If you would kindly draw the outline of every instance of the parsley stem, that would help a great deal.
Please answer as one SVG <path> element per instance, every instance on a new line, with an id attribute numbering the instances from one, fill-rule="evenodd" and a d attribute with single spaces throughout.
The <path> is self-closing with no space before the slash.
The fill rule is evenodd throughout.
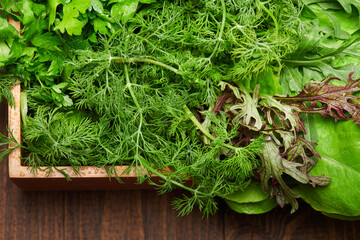
<path id="1" fill-rule="evenodd" d="M 129 58 L 127 59 L 119 57 L 111 57 L 111 60 L 117 63 L 123 64 L 130 63 L 147 63 L 156 65 L 162 67 L 171 71 L 177 74 L 181 75 L 181 72 L 177 69 L 166 64 L 152 59 L 146 58 Z"/>

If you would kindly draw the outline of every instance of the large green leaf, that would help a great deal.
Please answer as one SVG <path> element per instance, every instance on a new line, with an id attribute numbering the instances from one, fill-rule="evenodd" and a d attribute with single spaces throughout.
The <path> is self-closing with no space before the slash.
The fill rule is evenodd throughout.
<path id="1" fill-rule="evenodd" d="M 278 94 L 282 92 L 282 89 L 279 82 L 280 82 L 280 78 L 276 73 L 275 75 L 273 71 L 271 68 L 267 68 L 256 76 L 251 79 L 250 84 L 250 89 L 254 89 L 257 84 L 261 85 L 260 86 L 260 93 L 263 94 L 273 95 Z"/>
<path id="2" fill-rule="evenodd" d="M 359 202 L 360 190 L 360 127 L 351 121 L 342 121 L 336 122 L 332 119 L 324 119 L 320 116 L 314 116 L 314 118 L 309 120 L 310 129 L 309 133 L 312 139 L 318 141 L 317 151 L 323 156 L 309 174 L 318 175 L 324 174 L 332 179 L 331 183 L 326 187 L 318 187 L 314 188 L 310 186 L 302 185 L 297 186 L 294 191 L 298 194 L 316 210 L 320 211 L 327 215 L 334 217 L 343 219 L 349 217 L 354 218 L 360 215 L 360 206 Z"/>
<path id="3" fill-rule="evenodd" d="M 15 28 L 15 27 L 10 24 L 5 16 L 1 16 L 0 19 L 0 40 L 7 40 L 13 38 L 18 38 L 18 32 Z"/>
<path id="4" fill-rule="evenodd" d="M 252 214 L 261 214 L 269 211 L 276 207 L 277 205 L 275 198 L 269 198 L 269 193 L 264 193 L 262 188 L 259 182 L 254 181 L 248 185 L 244 190 L 235 192 L 235 193 L 228 195 L 224 197 L 225 201 L 231 209 L 239 213 Z"/>
<path id="5" fill-rule="evenodd" d="M 324 215 L 329 217 L 338 219 L 343 220 L 351 221 L 360 220 L 360 216 L 347 216 L 336 214 L 331 214 L 324 212 L 322 212 Z"/>

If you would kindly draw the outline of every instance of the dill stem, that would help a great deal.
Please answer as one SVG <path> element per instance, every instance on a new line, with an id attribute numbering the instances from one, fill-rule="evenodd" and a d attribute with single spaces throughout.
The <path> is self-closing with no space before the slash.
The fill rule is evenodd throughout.
<path id="1" fill-rule="evenodd" d="M 154 174 L 158 176 L 166 181 L 170 181 L 174 185 L 189 191 L 195 194 L 200 194 L 206 196 L 211 196 L 208 194 L 206 194 L 202 192 L 199 192 L 199 191 L 186 186 L 186 185 L 180 183 L 171 179 L 170 179 L 165 175 L 158 171 L 152 167 L 150 165 L 147 161 L 143 159 L 142 162 L 145 167 Z"/>
<path id="2" fill-rule="evenodd" d="M 140 110 L 141 108 L 140 104 L 139 104 L 137 99 L 133 91 L 131 82 L 130 81 L 128 70 L 128 68 L 126 64 L 124 65 L 124 69 L 126 81 L 127 84 L 126 85 L 135 104 L 138 109 Z"/>
<path id="3" fill-rule="evenodd" d="M 275 32 L 277 36 L 278 34 L 278 28 L 279 28 L 277 20 L 275 17 L 268 8 L 266 8 L 262 2 L 258 1 L 259 4 L 261 9 L 263 9 L 272 19 L 274 23 L 275 28 Z"/>
<path id="4" fill-rule="evenodd" d="M 147 63 L 156 65 L 162 67 L 171 71 L 177 74 L 181 75 L 180 71 L 177 69 L 166 64 L 152 59 L 146 58 L 130 58 L 126 59 L 119 57 L 111 57 L 111 60 L 115 62 L 116 63 L 124 64 L 128 63 Z"/>
<path id="5" fill-rule="evenodd" d="M 220 42 L 222 39 L 222 37 L 224 30 L 226 18 L 226 6 L 224 0 L 221 0 L 223 14 L 222 17 L 222 21 L 219 34 L 218 39 L 218 41 L 215 47 L 215 48 L 209 58 L 210 59 L 211 59 L 217 50 L 219 46 Z"/>
<path id="6" fill-rule="evenodd" d="M 317 58 L 317 59 L 301 60 L 284 59 L 281 60 L 284 62 L 296 64 L 304 64 L 302 65 L 311 64 L 317 63 L 331 58 L 334 56 L 327 56 L 325 57 Z"/>
<path id="7" fill-rule="evenodd" d="M 186 105 L 183 106 L 186 114 L 199 130 L 207 137 L 211 140 L 214 141 L 216 138 L 207 131 L 196 118 L 194 115 Z M 233 146 L 228 144 L 224 144 L 223 146 L 229 149 L 236 151 L 236 152 L 239 151 L 239 148 Z"/>
<path id="8" fill-rule="evenodd" d="M 141 132 L 143 121 L 143 116 L 141 107 L 133 91 L 131 82 L 130 81 L 127 64 L 125 64 L 124 67 L 125 76 L 127 85 L 126 85 L 129 90 L 131 96 L 136 106 L 140 112 L 140 121 L 139 126 L 137 131 L 136 146 L 136 153 L 135 158 L 140 158 L 138 157 L 139 151 L 139 145 Z M 141 163 L 143 162 L 141 161 L 140 161 Z"/>

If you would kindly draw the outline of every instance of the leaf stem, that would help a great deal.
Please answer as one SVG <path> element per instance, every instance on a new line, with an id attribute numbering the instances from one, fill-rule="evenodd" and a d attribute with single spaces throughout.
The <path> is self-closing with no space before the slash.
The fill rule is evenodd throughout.
<path id="1" fill-rule="evenodd" d="M 135 104 L 138 109 L 140 110 L 141 108 L 140 104 L 139 104 L 137 99 L 133 91 L 131 82 L 130 81 L 128 70 L 128 68 L 126 64 L 124 66 L 125 77 L 126 79 L 126 85 Z"/>
<path id="2" fill-rule="evenodd" d="M 348 40 L 348 42 L 341 47 L 330 53 L 326 55 L 315 58 L 310 59 L 298 60 L 286 59 L 282 59 L 283 62 L 285 62 L 297 64 L 310 64 L 323 61 L 329 59 L 336 56 L 347 49 L 348 48 L 352 46 L 352 45 L 360 40 L 360 37 L 355 37 L 353 38 Z"/>
<path id="3" fill-rule="evenodd" d="M 265 4 L 259 1 L 257 1 L 259 4 L 260 8 L 264 10 L 272 19 L 274 23 L 275 29 L 275 34 L 278 35 L 278 30 L 279 28 L 278 23 L 275 17 L 271 12 L 271 11 L 263 5 Z"/>
<path id="4" fill-rule="evenodd" d="M 195 194 L 200 194 L 206 196 L 212 196 L 209 194 L 207 194 L 191 188 L 186 186 L 186 185 L 180 183 L 171 179 L 170 179 L 165 175 L 158 171 L 152 167 L 150 165 L 147 161 L 143 159 L 142 162 L 143 164 L 149 171 L 158 176 L 166 181 L 169 181 L 176 186 L 182 188 L 191 192 Z"/>
<path id="5" fill-rule="evenodd" d="M 218 40 L 214 50 L 213 51 L 209 58 L 210 60 L 213 57 L 217 50 L 220 44 L 220 42 L 222 39 L 222 37 L 224 30 L 226 18 L 226 6 L 224 0 L 221 0 L 222 8 L 223 15 L 222 16 L 222 23 L 221 23 L 219 35 L 217 40 Z"/>
<path id="6" fill-rule="evenodd" d="M 9 77 L 15 77 L 13 78 L 17 77 L 19 77 L 13 74 L 0 74 L 1 79 L 2 78 Z M 1 70 L 1 69 L 0 68 L 0 70 Z"/>
<path id="7" fill-rule="evenodd" d="M 334 56 L 325 56 L 323 57 L 314 59 L 304 60 L 298 60 L 286 59 L 282 59 L 283 62 L 291 63 L 295 64 L 304 65 L 316 63 L 332 58 Z"/>
<path id="8" fill-rule="evenodd" d="M 207 137 L 213 141 L 216 139 L 213 135 L 206 130 L 196 118 L 194 115 L 186 105 L 183 106 L 183 107 L 186 114 L 199 130 Z M 228 144 L 224 144 L 223 146 L 229 149 L 233 150 L 237 152 L 239 151 L 239 148 L 233 146 Z"/>
<path id="9" fill-rule="evenodd" d="M 136 139 L 136 148 L 135 161 L 137 158 L 142 165 L 143 163 L 144 162 L 140 161 L 139 154 L 139 148 L 140 136 L 142 135 L 141 131 L 144 119 L 143 118 L 142 110 L 140 105 L 133 91 L 131 82 L 130 81 L 127 64 L 125 64 L 124 67 L 125 76 L 127 85 L 126 85 L 129 90 L 131 96 L 135 104 L 139 111 L 140 119 L 139 127 L 138 127 Z"/>
<path id="10" fill-rule="evenodd" d="M 166 64 L 152 59 L 146 58 L 129 58 L 127 59 L 119 57 L 111 57 L 111 60 L 117 63 L 123 64 L 130 63 L 147 63 L 159 66 L 169 70 L 175 73 L 175 74 L 182 75 L 180 71 L 177 69 Z"/>

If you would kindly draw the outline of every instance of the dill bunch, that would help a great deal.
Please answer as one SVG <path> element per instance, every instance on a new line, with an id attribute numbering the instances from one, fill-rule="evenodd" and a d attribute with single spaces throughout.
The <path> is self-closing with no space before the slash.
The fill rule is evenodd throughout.
<path id="1" fill-rule="evenodd" d="M 28 97 L 28 116 L 24 125 L 24 148 L 29 154 L 24 160 L 35 169 L 41 166 L 55 167 L 69 164 L 76 168 L 83 165 L 106 166 L 110 174 L 114 165 L 128 165 L 127 174 L 133 165 L 140 183 L 146 180 L 158 187 L 160 194 L 180 187 L 190 192 L 174 202 L 174 206 L 182 216 L 188 214 L 196 205 L 206 215 L 212 214 L 217 210 L 215 197 L 224 196 L 245 188 L 260 164 L 260 157 L 264 143 L 262 135 L 247 136 L 247 144 L 237 144 L 242 130 L 242 125 L 232 122 L 230 117 L 222 113 L 216 115 L 211 112 L 222 92 L 218 85 L 222 82 L 242 83 L 248 87 L 250 81 L 266 70 L 274 73 L 281 69 L 280 59 L 296 48 L 297 44 L 299 7 L 289 0 L 263 2 L 259 0 L 182 1 L 178 0 L 168 1 L 160 0 L 150 4 L 139 5 L 137 12 L 126 21 L 118 22 L 115 31 L 104 36 L 100 36 L 91 44 L 81 44 L 75 40 L 66 46 L 67 55 L 60 81 L 31 82 L 26 90 Z M 159 185 L 149 179 L 151 173 L 157 175 L 162 179 Z M 191 187 L 185 184 L 190 177 L 192 181 Z M 170 172 L 162 173 L 163 168 L 171 168 Z"/>
<path id="2" fill-rule="evenodd" d="M 62 166 L 70 164 L 76 171 L 78 167 L 86 165 L 93 165 L 92 161 L 98 157 L 99 153 L 98 141 L 103 134 L 98 123 L 91 120 L 87 113 L 76 111 L 63 112 L 57 109 L 50 109 L 46 107 L 39 107 L 33 117 L 26 118 L 26 125 L 23 132 L 23 142 L 26 151 L 31 152 L 31 154 L 23 159 L 32 166 Z"/>

